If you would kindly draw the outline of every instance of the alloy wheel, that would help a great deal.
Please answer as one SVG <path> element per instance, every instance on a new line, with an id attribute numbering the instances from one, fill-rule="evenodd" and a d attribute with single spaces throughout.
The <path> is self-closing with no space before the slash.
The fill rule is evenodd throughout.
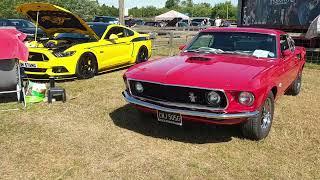
<path id="1" fill-rule="evenodd" d="M 270 98 L 268 98 L 265 103 L 263 107 L 262 114 L 263 112 L 261 120 L 261 128 L 264 130 L 268 129 L 271 123 L 272 119 L 272 103 Z"/>

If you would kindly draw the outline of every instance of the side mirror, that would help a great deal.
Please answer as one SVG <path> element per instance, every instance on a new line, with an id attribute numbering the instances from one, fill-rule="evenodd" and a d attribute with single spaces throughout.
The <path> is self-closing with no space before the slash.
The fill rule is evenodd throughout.
<path id="1" fill-rule="evenodd" d="M 186 46 L 187 45 L 181 45 L 180 47 L 179 45 L 179 50 L 183 50 Z"/>
<path id="2" fill-rule="evenodd" d="M 118 35 L 114 34 L 111 34 L 109 38 L 109 40 L 115 40 L 119 39 Z"/>
<path id="3" fill-rule="evenodd" d="M 286 50 L 282 52 L 282 53 L 284 57 L 292 55 L 293 52 L 289 49 Z"/>

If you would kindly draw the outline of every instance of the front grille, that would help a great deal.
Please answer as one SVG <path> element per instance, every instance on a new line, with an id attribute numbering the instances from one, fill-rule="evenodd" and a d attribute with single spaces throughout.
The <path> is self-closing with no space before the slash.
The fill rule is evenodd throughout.
<path id="1" fill-rule="evenodd" d="M 189 87 L 185 87 L 169 85 L 164 85 L 155 83 L 130 80 L 129 83 L 131 92 L 134 96 L 148 99 L 150 100 L 167 102 L 174 103 L 179 103 L 195 105 L 207 106 L 211 108 L 223 109 L 226 108 L 227 104 L 227 99 L 223 91 L 214 91 L 216 92 L 220 95 L 221 99 L 221 103 L 217 105 L 209 105 L 206 99 L 207 94 L 213 90 L 197 88 Z M 143 85 L 144 89 L 143 93 L 138 93 L 135 89 L 135 82 L 139 82 Z M 192 98 L 193 100 L 195 96 L 195 102 L 192 102 Z"/>
<path id="2" fill-rule="evenodd" d="M 48 61 L 49 59 L 47 56 L 41 53 L 30 52 L 29 55 L 29 59 L 27 60 L 32 61 Z"/>
<path id="3" fill-rule="evenodd" d="M 46 72 L 47 69 L 41 68 L 24 68 L 24 71 L 31 72 Z"/>

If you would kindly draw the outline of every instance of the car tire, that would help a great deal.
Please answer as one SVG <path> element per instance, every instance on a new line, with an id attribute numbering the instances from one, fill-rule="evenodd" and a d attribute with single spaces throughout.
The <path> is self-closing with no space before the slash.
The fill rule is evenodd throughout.
<path id="1" fill-rule="evenodd" d="M 258 116 L 253 118 L 249 118 L 241 127 L 243 136 L 246 138 L 253 140 L 261 140 L 267 137 L 270 131 L 272 124 L 274 112 L 274 96 L 272 92 L 271 91 L 268 95 L 268 96 L 260 110 L 260 112 Z"/>
<path id="2" fill-rule="evenodd" d="M 76 75 L 78 79 L 88 79 L 94 77 L 97 73 L 98 66 L 96 58 L 92 53 L 85 53 L 79 58 L 76 69 Z"/>
<path id="3" fill-rule="evenodd" d="M 136 58 L 136 64 L 137 64 L 147 61 L 149 57 L 148 55 L 148 51 L 147 47 L 143 46 L 139 49 L 139 51 Z"/>
<path id="4" fill-rule="evenodd" d="M 295 80 L 292 84 L 287 94 L 294 96 L 296 96 L 300 93 L 302 84 L 302 73 L 300 72 Z"/>

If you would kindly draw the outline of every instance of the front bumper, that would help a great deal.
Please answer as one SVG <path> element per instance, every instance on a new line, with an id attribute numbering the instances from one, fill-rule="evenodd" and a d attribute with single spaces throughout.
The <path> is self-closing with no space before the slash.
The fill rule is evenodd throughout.
<path id="1" fill-rule="evenodd" d="M 60 58 L 56 57 L 49 52 L 45 51 L 39 51 L 41 50 L 32 53 L 44 54 L 48 59 L 49 60 L 39 60 L 35 61 L 29 59 L 28 64 L 35 66 L 35 69 L 34 67 L 30 68 L 24 68 L 26 76 L 40 77 L 43 76 L 56 77 L 71 76 L 75 74 L 78 57 L 76 56 L 64 57 Z"/>
<path id="2" fill-rule="evenodd" d="M 250 112 L 234 113 L 222 113 L 222 114 L 211 112 L 205 112 L 189 110 L 179 109 L 177 108 L 165 107 L 147 102 L 140 100 L 129 95 L 127 91 L 124 91 L 123 94 L 124 97 L 127 102 L 132 104 L 151 109 L 168 112 L 174 113 L 178 113 L 182 115 L 194 117 L 198 117 L 202 118 L 218 120 L 225 120 L 240 119 L 244 119 L 256 117 L 259 115 L 259 111 Z"/>

